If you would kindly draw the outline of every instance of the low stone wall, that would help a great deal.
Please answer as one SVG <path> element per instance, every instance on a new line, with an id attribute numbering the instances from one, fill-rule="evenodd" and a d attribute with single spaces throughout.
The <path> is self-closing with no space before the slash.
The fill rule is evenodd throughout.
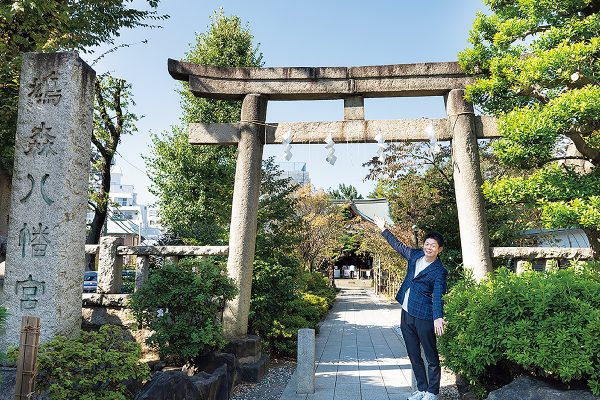
<path id="1" fill-rule="evenodd" d="M 147 346 L 145 343 L 146 338 L 151 334 L 151 331 L 144 329 L 138 329 L 135 320 L 127 306 L 130 294 L 83 294 L 82 299 L 82 328 L 85 330 L 97 330 L 103 325 L 107 324 L 121 326 L 129 331 L 131 337 L 137 341 L 142 347 L 142 360 L 146 362 L 159 361 L 158 351 Z"/>

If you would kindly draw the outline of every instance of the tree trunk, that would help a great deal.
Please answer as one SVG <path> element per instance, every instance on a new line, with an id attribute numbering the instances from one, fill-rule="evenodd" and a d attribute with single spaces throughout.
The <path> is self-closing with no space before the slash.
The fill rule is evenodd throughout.
<path id="1" fill-rule="evenodd" d="M 98 196 L 99 200 L 94 209 L 94 217 L 90 227 L 90 231 L 86 240 L 86 244 L 98 244 L 101 236 L 102 229 L 106 221 L 108 210 L 108 200 L 109 202 L 108 193 L 109 195 L 111 181 L 110 168 L 112 157 L 110 159 L 105 161 L 101 171 L 102 177 L 102 181 L 99 194 Z"/>
<path id="2" fill-rule="evenodd" d="M 596 230 L 588 229 L 583 229 L 587 236 L 590 242 L 590 245 L 593 251 L 594 255 L 593 254 L 594 260 L 599 260 L 600 258 L 600 231 Z"/>

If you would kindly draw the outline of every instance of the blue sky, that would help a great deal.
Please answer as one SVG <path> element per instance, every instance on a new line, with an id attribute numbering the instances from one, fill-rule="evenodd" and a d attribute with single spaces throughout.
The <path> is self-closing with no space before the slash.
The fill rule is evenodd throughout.
<path id="1" fill-rule="evenodd" d="M 124 30 L 115 43 L 137 43 L 147 38 L 148 44 L 136 44 L 107 55 L 93 66 L 98 73 L 110 71 L 113 75 L 124 78 L 132 84 L 136 114 L 145 116 L 137 124 L 139 133 L 124 138 L 119 148 L 121 156 L 117 160 L 124 173 L 123 182 L 135 185 L 139 202 L 150 204 L 156 199 L 146 190 L 150 182 L 145 174 L 146 166 L 141 157 L 150 153 L 150 132 L 160 134 L 180 121 L 179 97 L 175 91 L 180 85 L 167 73 L 167 58 L 181 59 L 198 32 L 206 32 L 214 11 L 222 7 L 226 15 L 236 15 L 247 23 L 263 53 L 265 66 L 352 66 L 444 61 L 457 61 L 457 52 L 466 47 L 468 34 L 476 13 L 486 9 L 480 0 L 425 0 L 421 1 L 389 0 L 382 1 L 334 0 L 323 1 L 305 0 L 301 2 L 264 0 L 251 1 L 237 0 L 212 1 L 186 0 L 162 0 L 158 12 L 170 15 L 169 19 L 161 22 L 163 29 L 146 29 Z M 335 147 L 338 160 L 334 166 L 327 164 L 325 145 L 293 145 L 291 161 L 306 162 L 313 185 L 323 188 L 337 187 L 339 183 L 352 184 L 365 196 L 373 189 L 374 181 L 362 181 L 368 171 L 361 165 L 377 153 L 374 144 L 349 145 L 339 142 Z M 440 118 L 445 116 L 442 97 L 431 98 L 365 99 L 365 119 Z M 343 119 L 343 105 L 341 101 L 288 102 L 269 102 L 267 117 L 268 122 L 301 121 L 326 121 Z M 282 145 L 267 145 L 263 157 L 282 155 Z M 82 58 L 90 63 L 97 56 L 82 54 Z"/>

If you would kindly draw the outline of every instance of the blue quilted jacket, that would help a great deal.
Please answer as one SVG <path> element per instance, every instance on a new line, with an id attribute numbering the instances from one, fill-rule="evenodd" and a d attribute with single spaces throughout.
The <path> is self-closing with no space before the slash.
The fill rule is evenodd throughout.
<path id="1" fill-rule="evenodd" d="M 381 233 L 384 237 L 395 250 L 408 261 L 408 268 L 406 276 L 396 296 L 396 300 L 401 303 L 408 288 L 410 288 L 410 293 L 408 301 L 408 313 L 414 317 L 424 320 L 433 320 L 443 317 L 443 301 L 442 296 L 446 291 L 447 278 L 448 272 L 438 258 L 422 271 L 415 278 L 416 261 L 425 255 L 422 249 L 408 247 L 397 239 L 390 231 L 386 229 Z"/>

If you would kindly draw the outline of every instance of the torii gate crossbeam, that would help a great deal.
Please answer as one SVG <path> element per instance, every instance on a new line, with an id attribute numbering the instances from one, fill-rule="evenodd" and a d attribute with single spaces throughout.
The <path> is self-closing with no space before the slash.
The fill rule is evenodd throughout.
<path id="1" fill-rule="evenodd" d="M 224 316 L 224 330 L 227 337 L 241 338 L 247 334 L 247 327 L 255 246 L 262 149 L 265 143 L 279 143 L 288 128 L 293 131 L 292 143 L 321 143 L 324 134 L 331 132 L 336 142 L 373 142 L 376 134 L 381 132 L 387 141 L 427 141 L 423 131 L 429 120 L 395 121 L 364 121 L 364 98 L 378 97 L 429 96 L 444 96 L 448 118 L 433 121 L 439 140 L 452 140 L 453 168 L 464 267 L 471 269 L 476 279 L 482 279 L 492 268 L 487 227 L 481 190 L 481 179 L 477 139 L 497 137 L 494 118 L 475 116 L 472 105 L 464 100 L 464 87 L 475 79 L 462 72 L 457 62 L 406 64 L 360 67 L 231 68 L 199 65 L 169 59 L 168 64 L 169 72 L 173 78 L 189 82 L 191 92 L 198 97 L 243 101 L 240 124 L 191 124 L 190 129 L 190 144 L 237 144 L 238 151 L 230 233 L 228 273 L 240 286 L 240 295 L 227 305 Z M 344 99 L 344 121 L 307 123 L 284 123 L 265 127 L 267 100 L 320 100 L 324 99 Z M 323 132 L 317 139 L 314 132 Z"/>

